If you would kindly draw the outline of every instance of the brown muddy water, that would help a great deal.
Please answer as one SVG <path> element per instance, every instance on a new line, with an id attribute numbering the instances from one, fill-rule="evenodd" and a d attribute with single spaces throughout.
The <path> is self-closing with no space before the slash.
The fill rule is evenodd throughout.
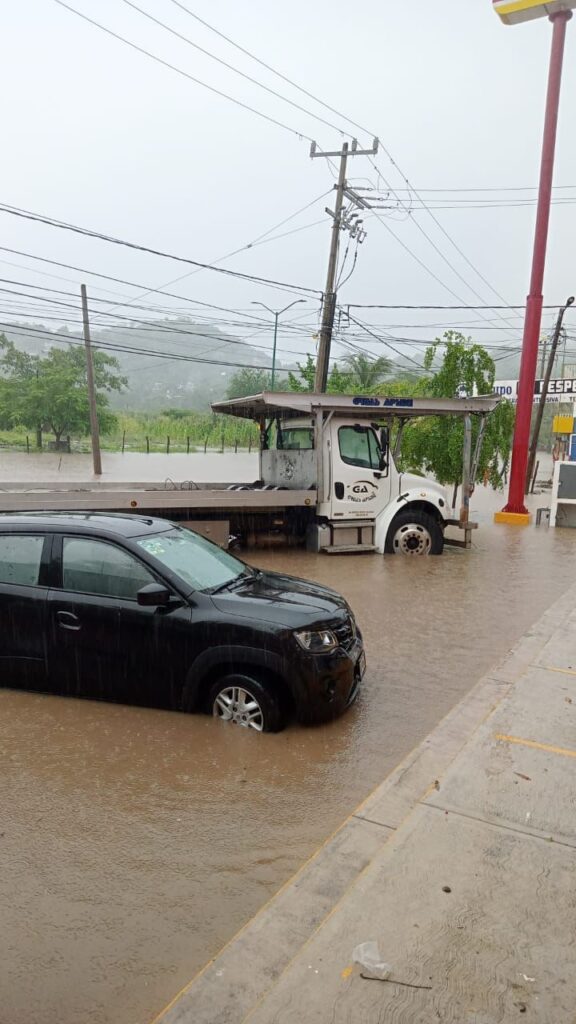
<path id="1" fill-rule="evenodd" d="M 477 496 L 485 522 L 470 553 L 448 550 L 443 558 L 418 560 L 366 556 L 336 557 L 277 551 L 253 554 L 254 563 L 315 579 L 342 590 L 354 608 L 365 635 L 369 670 L 357 707 L 336 723 L 314 729 L 292 726 L 280 735 L 256 735 L 201 717 L 0 690 L 0 922 L 0 1024 L 145 1024 L 280 886 L 357 805 L 574 580 L 576 531 L 490 526 L 488 510 L 503 501 L 480 490 Z"/>

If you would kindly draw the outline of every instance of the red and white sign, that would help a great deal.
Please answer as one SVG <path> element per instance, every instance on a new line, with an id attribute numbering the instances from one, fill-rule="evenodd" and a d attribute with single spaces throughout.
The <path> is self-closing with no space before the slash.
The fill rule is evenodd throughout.
<path id="1" fill-rule="evenodd" d="M 552 378 L 549 383 L 546 404 L 576 403 L 576 378 Z M 518 380 L 503 380 L 494 382 L 494 392 L 504 398 L 516 404 L 517 402 Z M 533 403 L 539 403 L 542 392 L 543 379 L 536 379 L 534 387 Z"/>

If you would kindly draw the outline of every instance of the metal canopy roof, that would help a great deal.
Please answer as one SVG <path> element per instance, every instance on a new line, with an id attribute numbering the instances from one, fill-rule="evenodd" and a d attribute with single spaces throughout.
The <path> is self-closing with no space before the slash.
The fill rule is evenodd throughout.
<path id="1" fill-rule="evenodd" d="M 494 410 L 500 401 L 500 397 L 495 395 L 472 398 L 442 398 L 342 395 L 337 394 L 284 392 L 265 392 L 257 395 L 213 403 L 211 407 L 214 412 L 255 420 L 262 419 L 280 414 L 305 415 L 311 416 L 319 410 L 352 415 L 356 418 L 373 420 L 391 416 L 405 418 L 424 416 L 462 416 L 468 414 L 487 414 Z"/>

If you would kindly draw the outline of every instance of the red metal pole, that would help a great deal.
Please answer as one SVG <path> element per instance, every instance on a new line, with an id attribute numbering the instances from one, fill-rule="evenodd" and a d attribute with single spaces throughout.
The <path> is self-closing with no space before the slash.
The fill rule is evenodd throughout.
<path id="1" fill-rule="evenodd" d="M 553 26 L 539 186 L 530 287 L 526 308 L 511 467 L 508 501 L 503 512 L 527 516 L 524 498 L 531 422 L 543 299 L 542 293 L 549 220 L 559 102 L 566 26 L 572 15 L 570 10 L 551 16 Z"/>

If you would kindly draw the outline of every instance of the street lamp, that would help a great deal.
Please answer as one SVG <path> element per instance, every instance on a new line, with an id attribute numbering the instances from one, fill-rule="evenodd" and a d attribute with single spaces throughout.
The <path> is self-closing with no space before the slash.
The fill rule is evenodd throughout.
<path id="1" fill-rule="evenodd" d="M 278 324 L 279 316 L 296 304 L 305 302 L 305 299 L 299 299 L 294 301 L 279 311 L 275 311 L 263 303 L 256 301 L 252 301 L 252 304 L 261 306 L 274 316 L 275 320 L 274 329 L 273 351 L 272 360 L 271 383 L 271 390 L 274 391 L 275 377 L 276 353 Z"/>
<path id="2" fill-rule="evenodd" d="M 553 24 L 543 138 L 530 285 L 526 308 L 519 379 L 508 498 L 505 508 L 493 516 L 496 522 L 526 524 L 531 520 L 524 502 L 528 463 L 530 432 L 543 300 L 542 292 L 549 222 L 555 148 L 565 36 L 567 23 L 576 4 L 575 0 L 493 0 L 493 7 L 505 24 L 513 24 L 547 16 Z"/>

